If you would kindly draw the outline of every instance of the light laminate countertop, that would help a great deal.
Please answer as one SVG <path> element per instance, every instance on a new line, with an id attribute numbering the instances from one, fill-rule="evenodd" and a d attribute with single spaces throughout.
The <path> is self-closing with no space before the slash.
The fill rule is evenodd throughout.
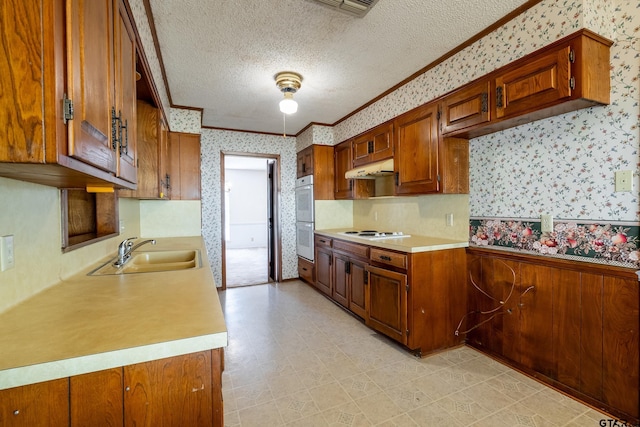
<path id="1" fill-rule="evenodd" d="M 337 229 L 315 230 L 315 234 L 347 241 L 408 253 L 415 253 L 440 250 L 460 248 L 464 248 L 469 246 L 468 240 L 459 240 L 410 234 L 410 237 L 389 238 L 374 240 L 364 238 L 353 235 L 340 234 L 346 231 L 354 230 L 357 228 L 349 228 L 347 229 Z"/>
<path id="2" fill-rule="evenodd" d="M 187 270 L 96 276 L 87 275 L 110 259 L 105 258 L 88 268 L 0 314 L 0 390 L 33 383 L 222 347 L 227 346 L 228 336 L 222 310 L 202 238 L 198 237 L 157 238 L 157 245 L 143 245 L 138 251 L 151 251 L 197 249 L 201 258 L 201 267 Z"/>

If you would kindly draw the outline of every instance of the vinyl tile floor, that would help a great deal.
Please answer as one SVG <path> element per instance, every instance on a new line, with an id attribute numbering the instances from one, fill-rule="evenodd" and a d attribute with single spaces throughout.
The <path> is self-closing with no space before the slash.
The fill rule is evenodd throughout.
<path id="1" fill-rule="evenodd" d="M 223 376 L 225 426 L 489 426 L 493 427 L 538 426 L 597 427 L 606 416 L 487 357 L 471 348 L 463 346 L 421 359 L 373 331 L 300 280 L 229 289 L 219 292 L 229 333 L 229 344 L 225 351 L 225 369 Z"/>

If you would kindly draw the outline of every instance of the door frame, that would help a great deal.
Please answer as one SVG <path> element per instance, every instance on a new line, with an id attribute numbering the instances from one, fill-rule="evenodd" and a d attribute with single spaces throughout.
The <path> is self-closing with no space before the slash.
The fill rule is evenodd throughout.
<path id="1" fill-rule="evenodd" d="M 282 240 L 280 219 L 281 199 L 281 156 L 277 154 L 253 153 L 243 152 L 227 151 L 221 150 L 220 155 L 220 195 L 221 217 L 221 236 L 222 264 L 221 273 L 222 277 L 221 290 L 226 290 L 226 231 L 225 227 L 226 221 L 225 207 L 226 209 L 225 196 L 225 156 L 260 158 L 270 159 L 274 160 L 274 177 L 272 178 L 274 191 L 273 192 L 273 234 L 276 238 L 276 243 L 274 246 L 275 253 L 267 257 L 268 259 L 272 257 L 276 263 L 275 269 L 276 277 L 274 278 L 276 282 L 282 282 Z"/>

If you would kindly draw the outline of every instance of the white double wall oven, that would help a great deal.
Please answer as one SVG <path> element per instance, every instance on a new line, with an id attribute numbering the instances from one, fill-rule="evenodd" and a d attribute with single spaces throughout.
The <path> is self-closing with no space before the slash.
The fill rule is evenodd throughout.
<path id="1" fill-rule="evenodd" d="M 295 191 L 296 199 L 296 229 L 297 255 L 314 262 L 314 203 L 313 180 L 313 175 L 297 178 Z"/>

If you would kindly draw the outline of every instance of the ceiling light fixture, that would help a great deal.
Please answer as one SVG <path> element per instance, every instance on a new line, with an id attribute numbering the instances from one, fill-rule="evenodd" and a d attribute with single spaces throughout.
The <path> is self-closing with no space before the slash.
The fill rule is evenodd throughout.
<path id="1" fill-rule="evenodd" d="M 284 99 L 280 101 L 279 107 L 281 112 L 285 114 L 292 114 L 297 112 L 298 106 L 297 102 L 293 99 L 293 95 L 301 87 L 302 77 L 300 74 L 292 72 L 279 72 L 275 77 L 276 85 L 284 95 Z"/>

